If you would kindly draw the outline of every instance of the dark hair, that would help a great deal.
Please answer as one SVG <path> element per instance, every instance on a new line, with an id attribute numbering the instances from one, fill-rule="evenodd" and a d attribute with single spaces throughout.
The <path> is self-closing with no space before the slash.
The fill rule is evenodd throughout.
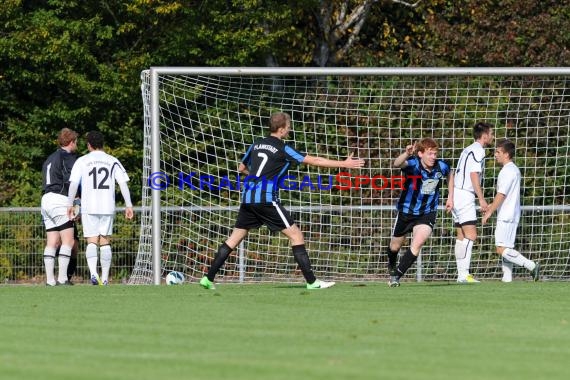
<path id="1" fill-rule="evenodd" d="M 492 127 L 490 124 L 482 122 L 478 122 L 473 128 L 473 135 L 475 140 L 479 140 L 484 133 L 488 133 L 491 129 Z"/>
<path id="2" fill-rule="evenodd" d="M 88 144 L 94 149 L 102 149 L 104 145 L 104 138 L 101 132 L 97 131 L 91 131 L 87 133 L 86 139 Z"/>
<path id="3" fill-rule="evenodd" d="M 507 139 L 503 139 L 497 143 L 495 147 L 496 149 L 501 148 L 503 152 L 508 154 L 509 158 L 511 159 L 514 157 L 515 153 L 515 144 L 511 141 Z"/>
<path id="4" fill-rule="evenodd" d="M 290 115 L 284 112 L 278 112 L 271 115 L 270 122 L 269 121 L 270 133 L 278 132 L 276 131 L 280 128 L 281 128 L 285 127 L 289 122 L 290 124 L 291 119 Z"/>

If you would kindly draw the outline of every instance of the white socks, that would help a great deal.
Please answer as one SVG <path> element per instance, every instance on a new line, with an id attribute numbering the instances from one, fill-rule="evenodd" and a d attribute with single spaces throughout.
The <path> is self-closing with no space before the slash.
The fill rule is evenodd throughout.
<path id="1" fill-rule="evenodd" d="M 86 258 L 90 273 L 91 276 L 95 276 L 94 275 L 98 277 L 97 272 L 98 255 L 97 252 L 97 245 L 93 243 L 89 243 L 86 248 Z"/>
<path id="2" fill-rule="evenodd" d="M 469 273 L 470 264 L 472 253 L 473 241 L 466 238 L 462 240 L 456 239 L 455 250 L 454 250 L 456 258 L 458 275 L 458 279 L 462 280 L 466 278 Z"/>
<path id="3" fill-rule="evenodd" d="M 512 282 L 513 263 L 510 262 L 503 257 L 501 261 L 502 266 L 503 276 L 501 281 L 504 282 Z"/>
<path id="4" fill-rule="evenodd" d="M 109 245 L 104 245 L 100 247 L 100 257 L 102 273 L 101 277 L 101 281 L 104 283 L 108 281 L 109 273 L 111 265 L 112 257 L 112 253 L 111 246 Z"/>
<path id="5" fill-rule="evenodd" d="M 54 286 L 56 285 L 56 282 L 54 274 L 55 260 L 55 253 L 57 249 L 45 246 L 44 251 L 44 261 L 46 273 L 46 281 L 47 285 Z"/>
<path id="6" fill-rule="evenodd" d="M 521 266 L 530 271 L 534 270 L 536 266 L 535 262 L 526 258 L 519 252 L 512 248 L 506 248 L 501 255 L 503 259 L 503 266 L 502 264 L 503 272 L 503 282 L 508 282 L 512 281 L 512 269 L 514 264 Z"/>
<path id="7" fill-rule="evenodd" d="M 58 282 L 62 284 L 68 281 L 67 270 L 68 266 L 71 256 L 72 247 L 66 245 L 62 245 L 59 250 L 58 263 Z"/>

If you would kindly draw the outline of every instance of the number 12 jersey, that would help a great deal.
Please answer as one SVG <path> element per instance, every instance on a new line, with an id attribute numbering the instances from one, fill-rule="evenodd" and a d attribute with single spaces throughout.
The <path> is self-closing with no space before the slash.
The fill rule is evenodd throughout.
<path id="1" fill-rule="evenodd" d="M 115 214 L 115 181 L 119 184 L 130 180 L 124 168 L 118 159 L 100 150 L 95 150 L 77 159 L 72 169 L 70 177 L 70 182 L 80 183 L 81 188 L 81 203 L 82 213 L 91 214 Z"/>

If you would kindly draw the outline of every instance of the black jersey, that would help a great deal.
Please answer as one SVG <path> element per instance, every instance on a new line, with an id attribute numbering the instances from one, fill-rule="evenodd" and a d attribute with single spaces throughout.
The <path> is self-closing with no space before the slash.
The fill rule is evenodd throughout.
<path id="1" fill-rule="evenodd" d="M 249 147 L 241 162 L 248 167 L 249 175 L 244 182 L 244 186 L 242 194 L 242 203 L 253 203 L 257 204 L 270 203 L 278 200 L 278 190 L 281 182 L 292 163 L 302 163 L 304 159 L 305 155 L 299 152 L 290 146 L 286 145 L 284 141 L 272 136 L 258 140 Z"/>
<path id="2" fill-rule="evenodd" d="M 70 153 L 65 150 L 60 148 L 49 156 L 44 163 L 42 169 L 42 176 L 43 180 L 42 185 L 43 194 L 52 192 L 68 196 L 69 186 L 69 179 L 72 168 L 77 158 L 76 153 Z"/>

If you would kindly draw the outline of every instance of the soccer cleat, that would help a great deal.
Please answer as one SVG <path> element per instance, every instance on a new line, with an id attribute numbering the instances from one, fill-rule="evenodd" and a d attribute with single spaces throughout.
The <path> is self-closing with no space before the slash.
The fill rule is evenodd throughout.
<path id="1" fill-rule="evenodd" d="M 391 275 L 389 280 L 388 283 L 389 287 L 398 287 L 400 286 L 399 277 L 395 275 Z"/>
<path id="2" fill-rule="evenodd" d="M 100 279 L 98 275 L 96 274 L 95 274 L 91 276 L 91 281 L 92 285 L 97 285 L 102 286 L 103 284 Z"/>
<path id="3" fill-rule="evenodd" d="M 215 290 L 216 289 L 214 283 L 207 278 L 207 276 L 205 276 L 200 280 L 199 284 L 205 289 L 211 290 Z"/>
<path id="4" fill-rule="evenodd" d="M 74 285 L 68 281 L 62 282 L 57 281 L 56 284 L 56 286 L 69 286 Z"/>
<path id="5" fill-rule="evenodd" d="M 480 281 L 475 279 L 472 274 L 468 274 L 464 279 L 457 279 L 457 283 L 480 283 Z"/>
<path id="6" fill-rule="evenodd" d="M 108 286 L 109 284 L 107 280 L 105 280 L 104 282 L 103 280 L 102 286 Z"/>
<path id="7" fill-rule="evenodd" d="M 536 263 L 535 267 L 531 272 L 532 278 L 535 282 L 539 280 L 540 270 L 540 264 L 538 263 Z"/>
<path id="8" fill-rule="evenodd" d="M 311 284 L 308 284 L 307 282 L 306 288 L 310 290 L 317 289 L 322 289 L 329 288 L 335 285 L 335 282 L 329 282 L 318 280 L 317 280 Z"/>
<path id="9" fill-rule="evenodd" d="M 51 287 L 55 286 L 58 284 L 56 283 L 52 283 L 46 282 L 46 286 Z"/>

